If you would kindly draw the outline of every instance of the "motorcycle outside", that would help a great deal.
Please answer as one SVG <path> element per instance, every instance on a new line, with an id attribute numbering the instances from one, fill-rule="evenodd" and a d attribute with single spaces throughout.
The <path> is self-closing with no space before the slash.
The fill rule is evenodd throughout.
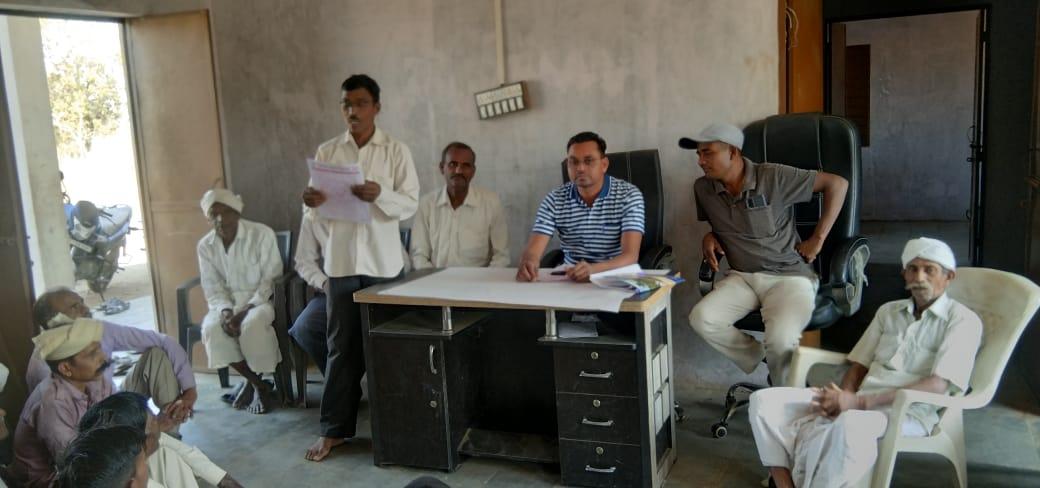
<path id="1" fill-rule="evenodd" d="M 74 264 L 75 280 L 86 280 L 90 290 L 99 294 L 104 301 L 104 293 L 116 272 L 121 269 L 119 265 L 120 255 L 125 253 L 127 234 L 132 230 L 138 230 L 130 226 L 132 208 L 126 205 L 113 205 L 99 208 L 90 201 L 82 200 L 72 205 L 66 194 L 64 208 L 68 233 L 70 238 L 70 254 Z M 114 299 L 103 302 L 101 310 L 109 315 L 120 312 L 129 308 L 129 302 Z"/>

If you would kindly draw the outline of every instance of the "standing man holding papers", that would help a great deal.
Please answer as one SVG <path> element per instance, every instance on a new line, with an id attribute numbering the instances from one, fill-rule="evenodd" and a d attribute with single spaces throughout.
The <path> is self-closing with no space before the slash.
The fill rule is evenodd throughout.
<path id="1" fill-rule="evenodd" d="M 358 407 L 362 392 L 360 382 L 365 372 L 365 362 L 361 329 L 360 307 L 352 300 L 355 291 L 393 279 L 401 273 L 404 265 L 399 233 L 399 222 L 412 216 L 418 205 L 419 183 L 410 151 L 406 145 L 391 138 L 375 126 L 375 119 L 380 110 L 380 87 L 367 75 L 351 75 L 342 84 L 341 110 L 348 131 L 320 145 L 315 158 L 318 162 L 335 166 L 360 165 L 366 183 L 350 187 L 351 193 L 370 205 L 371 220 L 364 223 L 324 219 L 315 212 L 327 199 L 322 192 L 309 186 L 301 196 L 309 212 L 327 226 L 328 234 L 321 248 L 325 250 L 323 267 L 328 279 L 326 283 L 328 326 L 328 358 L 326 368 L 326 381 L 320 408 L 321 435 L 306 453 L 306 459 L 321 462 L 333 449 L 355 435 Z"/>
<path id="2" fill-rule="evenodd" d="M 637 263 L 644 229 L 644 200 L 640 191 L 631 183 L 605 175 L 609 164 L 605 141 L 594 132 L 582 132 L 572 137 L 567 144 L 567 170 L 571 181 L 555 189 L 544 198 L 538 210 L 528 243 L 521 257 L 515 280 L 528 282 L 537 280 L 540 260 L 552 236 L 558 233 L 564 255 L 567 277 L 576 282 L 589 282 L 589 275 Z"/>

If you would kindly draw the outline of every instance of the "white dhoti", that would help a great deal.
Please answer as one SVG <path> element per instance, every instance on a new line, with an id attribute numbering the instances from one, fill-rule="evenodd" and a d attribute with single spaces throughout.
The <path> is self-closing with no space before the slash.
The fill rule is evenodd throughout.
<path id="1" fill-rule="evenodd" d="M 219 311 L 210 311 L 204 318 L 202 324 L 202 336 L 208 358 L 208 366 L 212 369 L 221 368 L 244 360 L 255 373 L 273 373 L 281 358 L 276 334 L 272 325 L 275 317 L 273 306 L 269 302 L 250 309 L 242 321 L 240 337 L 231 337 L 221 327 L 221 315 Z M 234 309 L 235 313 L 245 308 L 245 300 L 241 304 L 237 303 Z"/>
<path id="2" fill-rule="evenodd" d="M 811 405 L 813 391 L 807 388 L 764 388 L 751 395 L 749 409 L 749 416 L 760 459 L 764 466 L 789 468 L 796 487 L 822 487 L 833 488 L 857 486 L 872 473 L 878 450 L 877 442 L 887 429 L 888 415 L 887 410 L 848 410 L 833 420 L 813 413 Z M 928 435 L 921 423 L 912 417 L 903 420 L 902 431 L 903 436 L 918 437 Z"/>
<path id="3" fill-rule="evenodd" d="M 211 461 L 199 450 L 165 434 L 161 434 L 158 449 L 148 457 L 149 479 L 167 487 L 190 488 L 195 488 L 199 486 L 197 479 L 201 479 L 213 486 L 217 486 L 227 473 Z"/>

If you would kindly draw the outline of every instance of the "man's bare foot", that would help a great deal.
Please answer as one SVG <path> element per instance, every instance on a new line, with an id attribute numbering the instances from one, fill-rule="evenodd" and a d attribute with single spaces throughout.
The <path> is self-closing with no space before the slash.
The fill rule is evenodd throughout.
<path id="1" fill-rule="evenodd" d="M 245 381 L 245 385 L 233 401 L 232 406 L 237 409 L 243 409 L 250 405 L 253 401 L 255 392 L 252 384 Z"/>
<path id="2" fill-rule="evenodd" d="M 333 448 L 345 444 L 348 439 L 342 438 L 319 437 L 319 439 L 306 451 L 305 459 L 317 462 L 320 462 L 328 456 Z"/>
<path id="3" fill-rule="evenodd" d="M 252 401 L 247 409 L 248 412 L 254 414 L 266 414 L 269 410 L 269 405 L 272 404 L 271 399 L 272 389 L 265 383 L 261 383 L 261 387 L 257 389 Z"/>

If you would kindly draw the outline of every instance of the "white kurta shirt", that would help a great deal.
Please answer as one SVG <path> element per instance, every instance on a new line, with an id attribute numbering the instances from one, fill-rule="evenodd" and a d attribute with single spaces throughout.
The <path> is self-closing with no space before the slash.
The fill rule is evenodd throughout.
<path id="1" fill-rule="evenodd" d="M 197 247 L 202 287 L 210 312 L 218 312 L 227 308 L 237 312 L 248 304 L 256 306 L 268 303 L 271 299 L 273 281 L 279 277 L 283 268 L 273 230 L 263 224 L 240 219 L 236 237 L 226 251 L 222 239 L 212 230 L 199 241 Z"/>
<path id="2" fill-rule="evenodd" d="M 411 249 L 412 264 L 415 269 L 453 267 L 504 267 L 509 265 L 508 232 L 499 198 L 495 193 L 481 188 L 471 187 L 463 203 L 456 210 L 452 206 L 445 186 L 437 191 L 426 195 L 420 200 L 418 212 L 412 226 Z"/>
<path id="3" fill-rule="evenodd" d="M 299 237 L 294 258 L 296 271 L 304 280 L 307 284 L 316 289 L 322 290 L 327 279 L 322 267 L 322 243 L 327 242 L 328 237 L 327 220 L 318 219 L 315 212 L 305 212 L 302 219 Z"/>
<path id="4" fill-rule="evenodd" d="M 980 318 L 964 305 L 950 298 L 944 293 L 916 319 L 913 314 L 914 306 L 912 299 L 897 300 L 882 305 L 864 334 L 848 356 L 849 360 L 869 368 L 859 390 L 860 394 L 873 394 L 888 390 L 901 388 L 934 374 L 949 381 L 951 393 L 964 391 L 968 388 L 975 357 L 981 343 L 983 328 Z M 916 403 L 909 408 L 908 415 L 919 420 L 928 432 L 938 421 L 937 406 Z"/>
<path id="5" fill-rule="evenodd" d="M 331 278 L 359 275 L 388 278 L 396 276 L 404 268 L 403 249 L 400 241 L 399 222 L 413 216 L 418 205 L 419 185 L 411 154 L 407 146 L 391 138 L 376 127 L 374 135 L 360 150 L 349 132 L 328 141 L 319 146 L 315 159 L 326 164 L 341 165 L 356 163 L 360 165 L 366 179 L 378 183 L 381 188 L 380 194 L 371 205 L 372 220 L 366 224 L 325 219 L 317 215 L 328 227 L 328 235 L 324 245 L 324 273 Z"/>

